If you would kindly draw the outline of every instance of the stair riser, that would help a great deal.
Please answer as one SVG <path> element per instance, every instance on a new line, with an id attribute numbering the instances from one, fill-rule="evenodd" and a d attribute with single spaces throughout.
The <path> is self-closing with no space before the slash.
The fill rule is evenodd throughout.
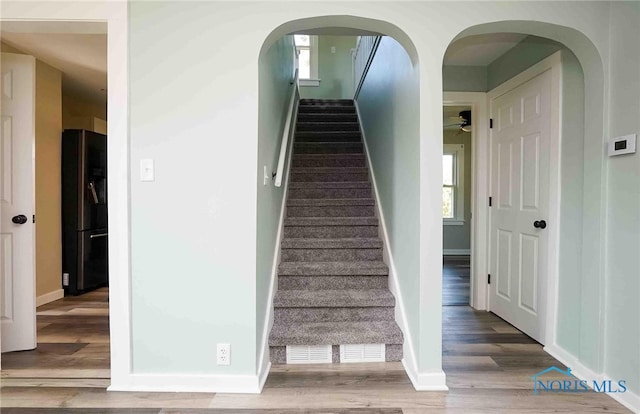
<path id="1" fill-rule="evenodd" d="M 301 131 L 312 131 L 316 132 L 325 131 L 359 131 L 359 124 L 356 122 L 298 122 L 296 125 L 296 130 L 300 132 Z"/>
<path id="2" fill-rule="evenodd" d="M 284 226 L 284 237 L 313 238 L 347 238 L 370 237 L 378 237 L 378 226 Z"/>
<path id="3" fill-rule="evenodd" d="M 274 308 L 274 323 L 309 322 L 328 322 L 333 321 L 338 322 L 361 321 L 377 321 L 386 320 L 390 321 L 394 320 L 394 307 L 385 307 L 341 308 L 337 307 L 335 308 Z"/>
<path id="4" fill-rule="evenodd" d="M 294 182 L 364 182 L 368 181 L 368 173 L 341 173 L 337 172 L 329 173 L 301 173 L 291 172 L 291 181 Z"/>
<path id="5" fill-rule="evenodd" d="M 335 167 L 366 167 L 366 162 L 364 157 L 356 158 L 346 158 L 342 159 L 338 158 L 324 158 L 312 159 L 293 156 L 293 168 L 318 168 L 322 167 L 326 168 Z"/>
<path id="6" fill-rule="evenodd" d="M 375 215 L 374 206 L 320 206 L 316 207 L 306 206 L 292 206 L 287 208 L 287 213 L 288 217 L 371 217 Z"/>
<path id="7" fill-rule="evenodd" d="M 298 114 L 315 113 L 328 113 L 355 114 L 356 112 L 354 106 L 345 106 L 323 105 L 301 105 L 298 109 Z"/>
<path id="8" fill-rule="evenodd" d="M 278 290 L 299 290 L 306 289 L 311 290 L 334 289 L 382 289 L 388 287 L 388 276 L 278 276 Z"/>
<path id="9" fill-rule="evenodd" d="M 327 198 L 331 199 L 354 198 L 372 198 L 371 189 L 361 188 L 338 188 L 316 189 L 290 188 L 289 191 L 289 199 L 320 199 Z"/>
<path id="10" fill-rule="evenodd" d="M 329 113 L 322 111 L 318 111 L 315 113 L 299 113 L 297 119 L 297 123 L 320 122 L 346 122 L 357 123 L 358 121 L 357 117 L 355 113 Z"/>
<path id="11" fill-rule="evenodd" d="M 312 143 L 294 144 L 294 154 L 298 155 L 299 154 L 359 154 L 363 153 L 363 148 L 362 143 L 333 143 L 329 144 L 321 143 Z"/>
<path id="12" fill-rule="evenodd" d="M 382 261 L 382 249 L 282 249 L 281 258 L 281 262 L 327 262 L 350 261 Z"/>
<path id="13" fill-rule="evenodd" d="M 332 135 L 330 136 L 320 136 L 300 137 L 296 137 L 295 143 L 318 142 L 345 143 L 348 142 L 361 142 L 361 138 L 359 135 L 355 136 L 338 136 Z"/>

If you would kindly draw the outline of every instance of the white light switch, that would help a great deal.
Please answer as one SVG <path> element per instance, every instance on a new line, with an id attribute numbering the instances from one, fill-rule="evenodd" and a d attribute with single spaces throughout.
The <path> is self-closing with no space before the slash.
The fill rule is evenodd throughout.
<path id="1" fill-rule="evenodd" d="M 265 186 L 269 183 L 270 179 L 271 178 L 266 165 L 264 166 L 263 175 L 263 185 Z"/>
<path id="2" fill-rule="evenodd" d="M 333 46 L 331 48 L 331 53 L 334 54 L 336 53 L 336 48 L 337 47 Z"/>
<path id="3" fill-rule="evenodd" d="M 154 181 L 154 163 L 153 159 L 142 159 L 140 162 L 140 180 L 144 182 L 149 182 Z"/>

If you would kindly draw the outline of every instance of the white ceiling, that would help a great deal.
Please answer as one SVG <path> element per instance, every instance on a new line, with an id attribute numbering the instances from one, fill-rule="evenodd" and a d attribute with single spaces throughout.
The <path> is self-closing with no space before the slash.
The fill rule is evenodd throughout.
<path id="1" fill-rule="evenodd" d="M 77 22 L 3 22 L 0 28 L 0 35 L 2 42 L 31 55 L 48 64 L 62 71 L 63 87 L 63 93 L 74 94 L 101 105 L 106 104 L 107 76 L 107 36 L 105 23 Z"/>
<path id="2" fill-rule="evenodd" d="M 454 66 L 486 66 L 491 63 L 521 42 L 527 35 L 514 33 L 496 33 L 494 34 L 478 35 L 466 37 L 453 42 L 449 47 L 445 53 L 444 64 Z"/>

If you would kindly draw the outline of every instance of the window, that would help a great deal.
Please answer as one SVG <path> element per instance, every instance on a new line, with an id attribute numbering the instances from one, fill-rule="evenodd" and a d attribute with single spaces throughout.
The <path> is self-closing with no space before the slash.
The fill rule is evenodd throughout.
<path id="1" fill-rule="evenodd" d="M 317 36 L 306 35 L 302 34 L 295 34 L 294 39 L 298 60 L 298 73 L 301 86 L 319 86 L 318 71 L 318 61 Z"/>
<path id="2" fill-rule="evenodd" d="M 447 225 L 464 225 L 464 188 L 463 184 L 464 170 L 464 144 L 445 144 L 443 154 L 443 203 L 442 207 L 443 223 Z"/>

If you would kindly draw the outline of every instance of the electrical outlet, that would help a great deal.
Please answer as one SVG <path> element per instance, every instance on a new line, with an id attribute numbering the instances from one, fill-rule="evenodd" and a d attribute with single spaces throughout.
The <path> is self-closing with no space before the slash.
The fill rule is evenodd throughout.
<path id="1" fill-rule="evenodd" d="M 219 343 L 218 345 L 217 343 L 217 365 L 230 365 L 230 344 Z"/>
<path id="2" fill-rule="evenodd" d="M 62 283 L 64 287 L 68 287 L 69 285 L 69 273 L 63 273 L 62 278 Z"/>

